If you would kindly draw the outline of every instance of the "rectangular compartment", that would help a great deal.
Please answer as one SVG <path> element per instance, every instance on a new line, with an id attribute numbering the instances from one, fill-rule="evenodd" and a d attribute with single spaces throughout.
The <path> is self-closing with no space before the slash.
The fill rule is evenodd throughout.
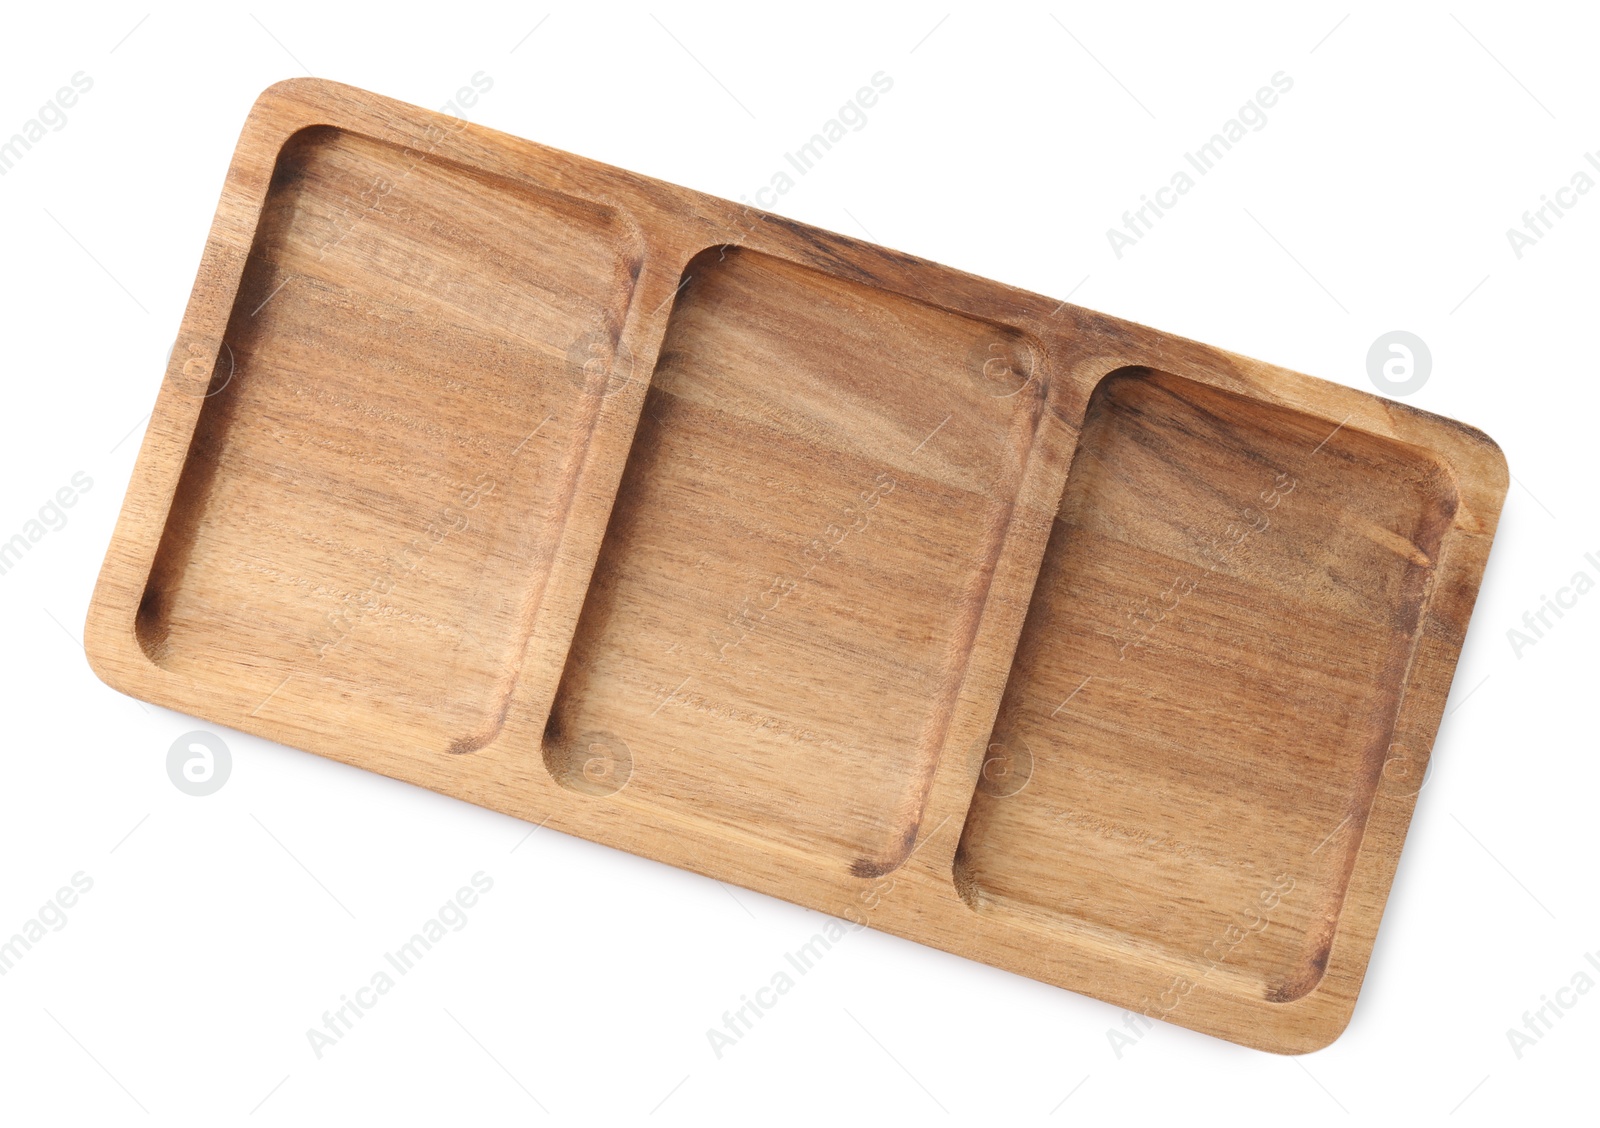
<path id="1" fill-rule="evenodd" d="M 674 306 L 585 607 L 545 735 L 544 760 L 556 779 L 580 792 L 621 787 L 608 762 L 627 760 L 626 803 L 667 808 L 769 840 L 862 877 L 894 870 L 911 850 L 1038 419 L 1039 390 L 1031 379 L 1032 348 L 1015 333 L 758 254 L 717 247 L 690 263 Z"/>
<path id="2" fill-rule="evenodd" d="M 593 429 L 596 406 L 580 363 L 592 343 L 616 340 L 631 291 L 630 265 L 615 218 L 605 209 L 476 174 L 429 155 L 326 127 L 296 134 L 280 154 L 215 372 L 199 372 L 192 392 L 206 397 L 136 619 L 139 642 L 151 660 L 173 674 L 230 681 L 259 700 L 256 712 L 388 730 L 397 741 L 439 751 L 478 748 L 498 731 L 571 493 L 572 462 Z"/>
<path id="3" fill-rule="evenodd" d="M 1456 509 L 1455 488 L 1435 460 L 1422 452 L 1147 368 L 1107 376 L 1093 395 L 956 862 L 958 884 L 975 910 L 1011 908 L 1076 933 L 1140 951 L 1182 973 L 1233 982 L 1228 989 L 1279 1002 L 1300 998 L 1322 978 L 1368 811 L 1384 768 L 1440 540 Z"/>

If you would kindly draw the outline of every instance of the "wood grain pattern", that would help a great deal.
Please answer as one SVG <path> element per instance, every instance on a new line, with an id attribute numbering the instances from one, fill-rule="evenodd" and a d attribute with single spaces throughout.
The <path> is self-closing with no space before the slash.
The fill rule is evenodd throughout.
<path id="1" fill-rule="evenodd" d="M 974 908 L 1031 912 L 1061 927 L 1138 942 L 1165 958 L 1227 950 L 1215 973 L 1270 999 L 1296 999 L 1314 987 L 1325 969 L 1361 827 L 1382 774 L 1433 555 L 1455 508 L 1454 489 L 1431 458 L 1362 433 L 1331 437 L 1323 422 L 1141 368 L 1111 375 L 1095 391 L 992 742 L 990 786 L 979 788 L 957 858 L 957 878 Z"/>
<path id="2" fill-rule="evenodd" d="M 595 732 L 625 734 L 633 774 L 623 803 L 663 803 L 813 855 L 816 864 L 876 877 L 897 868 L 912 848 L 1000 545 L 1008 531 L 1009 507 L 1038 416 L 1037 395 L 995 397 L 982 382 L 944 360 L 982 346 L 997 328 L 733 248 L 691 262 L 674 309 L 546 737 L 547 750 Z M 944 421 L 936 444 L 920 442 Z"/>
<path id="3" fill-rule="evenodd" d="M 1409 408 L 318 79 L 268 89 L 247 121 L 91 609 L 86 644 L 96 673 L 123 692 L 974 958 L 1254 1047 L 1304 1053 L 1336 1038 L 1354 1007 L 1508 482 L 1500 451 L 1478 431 Z"/>

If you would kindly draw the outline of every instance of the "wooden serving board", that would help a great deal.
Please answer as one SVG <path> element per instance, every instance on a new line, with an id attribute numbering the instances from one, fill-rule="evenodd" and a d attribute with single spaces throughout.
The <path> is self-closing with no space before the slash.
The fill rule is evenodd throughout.
<path id="1" fill-rule="evenodd" d="M 247 120 L 89 615 L 86 649 L 99 676 L 132 695 L 1253 1046 L 1298 1053 L 1330 1043 L 1352 1013 L 1507 488 L 1503 456 L 1481 432 L 1420 411 L 325 81 L 295 80 L 268 89 Z"/>

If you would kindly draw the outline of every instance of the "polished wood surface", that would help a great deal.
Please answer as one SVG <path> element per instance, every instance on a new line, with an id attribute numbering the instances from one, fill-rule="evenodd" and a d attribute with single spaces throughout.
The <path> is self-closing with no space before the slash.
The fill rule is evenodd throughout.
<path id="1" fill-rule="evenodd" d="M 133 695 L 1256 1047 L 1302 1053 L 1336 1038 L 1354 1006 L 1507 487 L 1503 457 L 1481 432 L 1423 412 L 322 80 L 293 80 L 267 90 L 245 124 L 183 325 L 90 610 L 86 649 L 103 680 Z"/>

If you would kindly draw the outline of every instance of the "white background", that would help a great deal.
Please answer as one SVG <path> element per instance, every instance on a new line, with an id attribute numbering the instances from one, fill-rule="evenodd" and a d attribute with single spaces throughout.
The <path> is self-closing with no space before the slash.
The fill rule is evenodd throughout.
<path id="1" fill-rule="evenodd" d="M 1504 234 L 1600 150 L 1593 21 L 1577 6 L 1262 4 L 1203 13 L 1190 5 L 883 7 L 778 3 L 595 10 L 481 3 L 345 6 L 261 0 L 260 6 L 6 5 L 0 135 L 10 135 L 79 70 L 94 88 L 0 180 L 4 388 L 0 418 L 0 539 L 10 538 L 79 470 L 94 486 L 0 584 L 5 781 L 0 789 L 0 933 L 8 937 L 79 870 L 94 887 L 0 982 L 0 1122 L 17 1123 L 633 1120 L 693 1123 L 1074 1120 L 1489 1123 L 1592 1108 L 1600 991 L 1584 998 L 1519 1060 L 1505 1035 L 1597 953 L 1594 699 L 1600 594 L 1590 594 L 1519 658 L 1506 634 L 1597 553 L 1594 326 L 1600 193 L 1585 198 L 1519 261 Z M 719 1061 L 704 1033 L 817 929 L 820 916 L 527 824 L 118 696 L 92 677 L 77 640 L 243 116 L 269 83 L 307 71 L 436 108 L 481 70 L 494 85 L 467 116 L 501 130 L 725 197 L 750 194 L 877 70 L 894 89 L 776 208 L 786 215 L 1357 387 L 1370 388 L 1364 357 L 1377 334 L 1406 328 L 1432 346 L 1432 378 L 1407 402 L 1483 427 L 1504 447 L 1515 477 L 1436 751 L 1353 1024 L 1330 1049 L 1301 1059 L 1269 1056 L 1163 1024 L 1118 1058 L 1107 1041 L 1116 1008 L 873 932 L 851 935 Z M 305 1035 L 477 870 L 495 881 L 470 918 L 320 1061 Z M 1104 234 L 1279 70 L 1295 81 L 1267 120 L 1121 260 Z M 204 726 L 228 741 L 234 771 L 215 796 L 182 795 L 164 770 L 175 737 Z"/>

